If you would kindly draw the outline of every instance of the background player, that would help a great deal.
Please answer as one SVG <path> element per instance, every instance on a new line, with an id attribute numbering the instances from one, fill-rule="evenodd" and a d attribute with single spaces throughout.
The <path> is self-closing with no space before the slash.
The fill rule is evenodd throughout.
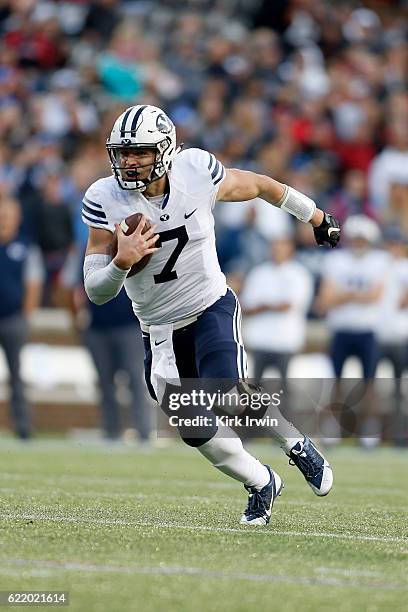
<path id="1" fill-rule="evenodd" d="M 380 229 L 374 220 L 364 215 L 351 215 L 344 224 L 344 236 L 347 247 L 327 257 L 317 302 L 317 307 L 321 313 L 327 313 L 327 324 L 331 333 L 330 356 L 337 383 L 334 388 L 334 394 L 336 398 L 340 397 L 343 368 L 349 357 L 354 356 L 360 361 L 363 377 L 361 407 L 353 406 L 359 413 L 360 442 L 364 446 L 370 447 L 379 443 L 380 423 L 372 396 L 372 384 L 380 355 L 377 331 L 380 322 L 384 325 L 383 302 L 385 280 L 389 274 L 389 262 L 386 253 L 377 247 L 381 237 Z M 339 442 L 341 438 L 337 421 L 332 419 L 330 415 L 322 417 L 322 430 L 329 443 Z"/>
<path id="2" fill-rule="evenodd" d="M 240 333 L 240 308 L 236 297 L 227 286 L 217 260 L 212 209 L 217 201 L 245 201 L 258 197 L 313 225 L 317 243 L 336 247 L 341 231 L 336 220 L 316 207 L 315 202 L 303 194 L 266 176 L 235 169 L 226 169 L 211 153 L 198 149 L 181 150 L 176 144 L 175 128 L 169 118 L 157 106 L 131 106 L 115 122 L 107 146 L 114 176 L 101 179 L 91 186 L 84 197 L 83 220 L 89 227 L 89 238 L 84 265 L 85 288 L 90 299 L 99 305 L 116 296 L 124 285 L 140 323 L 144 337 L 146 354 L 146 379 L 151 393 L 166 411 L 166 382 L 188 378 L 227 379 L 237 386 L 246 377 L 246 357 Z M 244 483 L 250 494 L 247 508 L 241 519 L 242 524 L 265 524 L 269 522 L 273 502 L 283 486 L 280 476 L 245 451 L 239 438 L 228 428 L 218 429 L 213 426 L 193 437 L 187 431 L 179 430 L 183 440 L 196 448 L 218 469 Z M 276 433 L 287 454 L 299 468 L 316 494 L 325 496 L 332 486 L 332 469 L 306 436 L 302 435 L 288 422 Z M 142 235 L 145 217 L 131 236 L 125 236 L 118 223 L 134 212 L 142 212 L 154 225 Z M 127 279 L 131 266 L 150 253 L 155 255 L 140 273 Z M 112 261 L 109 253 L 112 234 L 117 229 L 119 250 Z"/>

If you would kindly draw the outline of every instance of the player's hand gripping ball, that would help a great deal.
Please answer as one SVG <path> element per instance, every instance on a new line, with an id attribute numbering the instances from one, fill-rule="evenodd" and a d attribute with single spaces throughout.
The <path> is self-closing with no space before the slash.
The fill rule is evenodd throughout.
<path id="1" fill-rule="evenodd" d="M 121 221 L 120 226 L 125 235 L 129 236 L 135 231 L 143 215 L 140 213 L 134 213 Z M 126 277 L 131 277 L 144 269 L 149 262 L 152 256 L 152 253 L 146 255 L 131 267 Z M 112 259 L 116 256 L 118 247 L 118 239 L 117 234 L 115 231 L 110 247 L 110 252 Z M 141 234 L 145 234 L 150 229 L 151 225 L 147 220 Z"/>

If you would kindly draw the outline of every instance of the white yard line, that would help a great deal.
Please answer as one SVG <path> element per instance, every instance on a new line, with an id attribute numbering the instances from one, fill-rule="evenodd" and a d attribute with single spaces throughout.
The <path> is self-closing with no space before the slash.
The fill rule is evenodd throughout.
<path id="1" fill-rule="evenodd" d="M 315 569 L 316 573 L 327 574 L 335 574 L 344 576 L 361 577 L 377 577 L 384 576 L 382 572 L 375 571 L 359 570 L 354 570 L 347 568 L 319 567 Z"/>
<path id="2" fill-rule="evenodd" d="M 1 472 L 0 479 L 9 480 L 27 481 L 34 479 L 46 483 L 57 484 L 62 481 L 80 483 L 86 485 L 110 485 L 125 486 L 141 484 L 151 487 L 169 485 L 180 487 L 184 487 L 188 486 L 200 488 L 206 487 L 217 489 L 237 489 L 237 483 L 231 482 L 221 482 L 193 480 L 188 479 L 184 480 L 168 478 L 165 474 L 162 478 L 151 478 L 147 475 L 145 479 L 139 475 L 129 476 L 129 478 L 117 477 L 113 475 L 105 477 L 94 477 L 79 475 L 71 475 L 65 474 L 53 476 L 45 476 L 39 473 L 19 473 Z M 380 487 L 353 485 L 344 485 L 337 484 L 337 488 L 343 492 L 358 493 L 370 493 L 381 496 L 406 494 L 402 489 L 394 488 L 390 488 L 384 485 L 384 488 Z M 291 483 L 290 487 L 293 490 L 303 489 L 309 492 L 308 485 L 300 480 L 299 483 Z"/>
<path id="3" fill-rule="evenodd" d="M 28 514 L 22 513 L 9 513 L 11 514 L 1 513 L 0 520 L 25 520 L 75 523 L 82 524 L 114 525 L 132 527 L 145 527 L 159 529 L 173 529 L 228 533 L 238 533 L 242 536 L 245 532 L 252 534 L 260 535 L 270 537 L 274 536 L 326 538 L 367 542 L 371 541 L 389 543 L 391 542 L 408 544 L 408 538 L 387 536 L 355 534 L 341 534 L 328 532 L 278 531 L 273 531 L 270 529 L 261 529 L 245 527 L 239 528 L 212 527 L 200 525 L 190 525 L 174 523 L 168 523 L 161 521 L 128 521 L 121 519 L 100 519 L 72 516 L 56 516 L 32 513 Z"/>
<path id="4" fill-rule="evenodd" d="M 82 497 L 95 499 L 99 498 L 128 500 L 147 499 L 152 498 L 153 494 L 141 493 L 123 493 L 104 491 L 93 491 L 88 489 L 85 491 L 73 491 L 55 488 L 50 492 L 45 488 L 42 489 L 25 487 L 23 492 L 20 488 L 0 487 L 0 493 L 6 493 L 30 495 L 38 495 L 43 496 L 46 492 L 48 497 L 53 496 L 55 497 L 63 495 L 70 497 Z M 164 493 L 160 493 L 160 497 L 166 500 L 175 501 L 182 499 L 186 501 L 195 502 L 204 502 L 213 504 L 214 500 L 204 496 L 180 495 L 173 495 Z"/>
<path id="5" fill-rule="evenodd" d="M 24 487 L 23 492 L 21 488 L 5 487 L 0 487 L 0 494 L 36 495 L 43 496 L 46 492 L 48 497 L 53 496 L 59 496 L 78 497 L 95 499 L 99 498 L 108 499 L 135 500 L 152 498 L 152 494 L 138 492 L 132 493 L 124 493 L 109 491 L 88 490 L 80 491 L 74 491 L 58 488 L 53 485 L 52 492 L 47 491 L 46 487 L 42 489 L 38 488 Z M 214 504 L 214 499 L 210 497 L 201 495 L 185 495 L 181 493 L 174 495 L 160 492 L 158 493 L 163 500 L 168 500 L 170 503 L 182 500 L 189 502 L 198 502 L 204 504 Z M 309 507 L 318 508 L 319 500 L 311 498 L 311 501 L 299 501 L 283 499 L 279 498 L 279 506 L 293 506 L 299 508 Z M 336 503 L 329 499 L 326 505 L 332 509 L 337 508 L 356 508 L 357 504 L 345 503 Z M 388 508 L 382 504 L 381 508 L 393 512 L 400 514 L 408 514 L 408 509 L 402 508 Z M 231 498 L 228 493 L 219 493 L 226 500 Z"/>
<path id="6" fill-rule="evenodd" d="M 21 580 L 24 576 L 24 579 L 29 577 L 40 578 L 49 578 L 54 577 L 56 573 L 53 568 L 45 569 L 41 569 L 40 567 L 31 569 L 26 568 L 22 569 L 15 566 L 11 567 L 2 566 L 0 561 L 0 575 L 5 576 L 10 576 L 19 578 Z M 22 576 L 22 571 L 24 573 Z"/>
<path id="7" fill-rule="evenodd" d="M 294 576 L 284 575 L 257 574 L 238 572 L 227 572 L 190 567 L 161 565 L 157 567 L 123 566 L 88 564 L 72 562 L 62 563 L 48 560 L 30 559 L 6 559 L 0 561 L 6 569 L 9 565 L 24 567 L 32 565 L 43 568 L 61 571 L 70 571 L 100 573 L 106 573 L 138 575 L 176 575 L 195 576 L 209 578 L 267 583 L 286 583 L 308 585 L 322 585 L 344 587 L 355 587 L 360 588 L 396 590 L 408 588 L 408 585 L 393 583 L 363 583 L 335 578 Z M 3 570 L 0 566 L 0 574 Z"/>
<path id="8" fill-rule="evenodd" d="M 153 447 L 147 451 L 138 447 L 137 443 L 130 445 L 123 442 L 109 444 L 103 437 L 97 438 L 88 437 L 82 440 L 69 438 L 59 439 L 34 439 L 27 445 L 10 436 L 0 435 L 0 452 L 12 450 L 20 454 L 42 454 L 53 453 L 57 450 L 72 450 L 79 454 L 91 455 L 129 455 L 129 458 L 135 458 L 148 452 L 159 456 L 164 453 L 177 457 L 191 455 L 191 448 L 182 443 L 179 438 L 168 438 L 161 436 L 157 438 L 160 442 L 168 440 L 170 442 L 164 446 Z M 358 459 L 370 457 L 393 459 L 398 464 L 405 464 L 405 459 L 399 448 L 387 447 L 379 447 L 368 454 L 367 451 L 357 446 L 349 446 L 342 444 L 337 447 L 325 451 L 329 458 L 334 464 L 337 459 L 352 464 Z M 245 445 L 248 451 L 255 454 L 266 454 L 273 458 L 280 457 L 282 452 L 277 443 L 271 440 L 248 442 Z M 316 437 L 315 442 L 319 447 L 319 441 Z"/>

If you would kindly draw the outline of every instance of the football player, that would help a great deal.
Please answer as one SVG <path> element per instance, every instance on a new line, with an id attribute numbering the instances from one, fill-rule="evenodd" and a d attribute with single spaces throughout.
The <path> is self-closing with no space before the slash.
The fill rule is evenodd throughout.
<path id="1" fill-rule="evenodd" d="M 170 382 L 186 379 L 228 379 L 240 393 L 245 388 L 246 358 L 240 330 L 241 311 L 236 296 L 228 287 L 218 262 L 215 244 L 213 209 L 217 202 L 245 201 L 259 197 L 312 225 L 317 243 L 336 247 L 340 236 L 339 224 L 333 217 L 319 209 L 309 197 L 269 177 L 236 169 L 227 169 L 209 152 L 194 148 L 182 151 L 176 143 L 176 131 L 172 122 L 161 109 L 147 104 L 129 107 L 116 121 L 106 144 L 113 175 L 96 181 L 86 192 L 83 203 L 83 220 L 89 227 L 89 237 L 84 264 L 84 283 L 87 294 L 94 303 L 101 304 L 115 297 L 124 285 L 141 325 L 144 339 L 146 380 L 151 394 L 166 412 Z M 262 464 L 245 450 L 238 436 L 230 428 L 213 425 L 202 428 L 199 437 L 180 427 L 180 435 L 186 443 L 195 448 L 218 469 L 244 484 L 249 493 L 248 505 L 241 519 L 243 525 L 265 525 L 269 523 L 273 503 L 284 485 L 280 476 L 269 467 Z M 277 431 L 276 435 L 291 461 L 296 464 L 315 493 L 320 496 L 328 494 L 332 486 L 332 471 L 328 463 L 308 438 L 286 421 L 284 433 Z M 135 211 L 144 215 L 135 231 L 127 237 L 118 224 Z M 137 274 L 127 277 L 131 266 L 153 253 L 148 264 Z M 115 230 L 118 237 L 117 254 L 111 259 L 110 246 Z M 143 234 L 146 218 L 153 225 Z"/>

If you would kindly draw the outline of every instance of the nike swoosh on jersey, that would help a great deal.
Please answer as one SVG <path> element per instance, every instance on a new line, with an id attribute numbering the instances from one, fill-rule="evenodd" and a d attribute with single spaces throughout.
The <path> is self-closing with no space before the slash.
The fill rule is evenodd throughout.
<path id="1" fill-rule="evenodd" d="M 197 208 L 195 209 L 190 213 L 189 214 L 185 213 L 184 215 L 185 219 L 187 219 L 191 216 L 196 212 Z"/>
<path id="2" fill-rule="evenodd" d="M 340 228 L 329 228 L 328 230 L 328 234 L 330 237 L 331 233 L 335 232 L 339 232 L 340 230 Z"/>
<path id="3" fill-rule="evenodd" d="M 158 342 L 159 341 L 155 341 L 155 346 L 158 346 L 164 343 L 165 341 L 166 343 L 166 339 L 163 340 Z"/>

